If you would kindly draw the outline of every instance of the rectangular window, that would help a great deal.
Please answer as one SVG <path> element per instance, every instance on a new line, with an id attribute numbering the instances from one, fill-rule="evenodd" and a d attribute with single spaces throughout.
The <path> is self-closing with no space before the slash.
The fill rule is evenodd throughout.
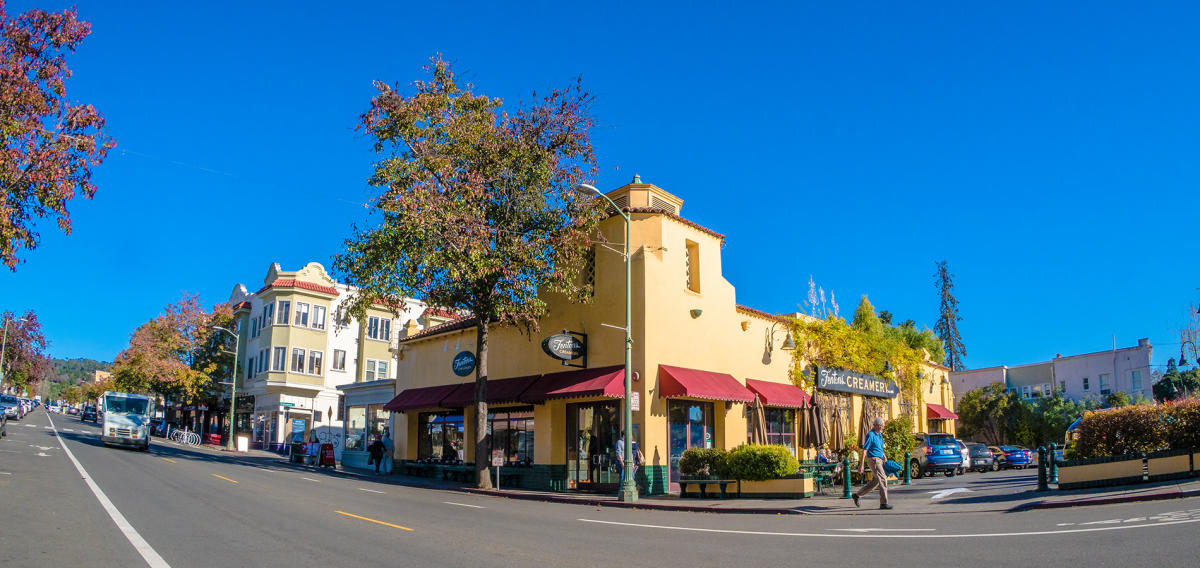
<path id="1" fill-rule="evenodd" d="M 312 321 L 312 327 L 316 329 L 325 330 L 326 315 L 327 309 L 323 306 L 313 306 Z"/>
<path id="2" fill-rule="evenodd" d="M 1100 392 L 1102 395 L 1106 395 L 1110 393 L 1113 387 L 1110 374 L 1100 374 L 1099 377 Z"/>
<path id="3" fill-rule="evenodd" d="M 305 368 L 305 350 L 300 348 L 294 348 L 292 354 L 291 372 L 303 373 Z"/>
<path id="4" fill-rule="evenodd" d="M 389 379 L 388 370 L 388 363 L 384 361 L 376 361 L 376 379 L 378 380 Z"/>
<path id="5" fill-rule="evenodd" d="M 274 323 L 282 325 L 286 325 L 289 323 L 290 315 L 290 307 L 291 303 L 290 301 L 280 300 L 278 309 L 278 320 Z"/>
<path id="6" fill-rule="evenodd" d="M 309 357 L 308 374 L 320 376 L 322 373 L 322 364 L 323 352 L 314 350 L 309 352 Z"/>
<path id="7" fill-rule="evenodd" d="M 1084 377 L 1082 380 L 1082 387 L 1084 391 L 1090 390 L 1089 379 L 1088 377 Z"/>
<path id="8" fill-rule="evenodd" d="M 251 338 L 258 337 L 258 319 L 256 318 L 251 321 Z"/>
<path id="9" fill-rule="evenodd" d="M 699 258 L 698 243 L 690 241 L 685 241 L 685 253 L 686 284 L 686 288 L 694 292 L 700 292 L 699 267 Z"/>
<path id="10" fill-rule="evenodd" d="M 1060 381 L 1059 390 L 1059 392 L 1064 393 L 1066 392 L 1067 385 L 1066 381 Z"/>
<path id="11" fill-rule="evenodd" d="M 380 326 L 381 318 L 373 316 L 368 317 L 368 323 L 367 336 L 372 339 L 380 339 Z"/>
<path id="12" fill-rule="evenodd" d="M 332 370 L 345 371 L 345 363 L 346 353 L 344 350 L 340 350 L 334 349 L 334 359 L 332 363 Z"/>
<path id="13" fill-rule="evenodd" d="M 278 371 L 285 371 L 286 347 L 273 347 L 273 355 L 274 361 L 273 370 Z"/>
<path id="14" fill-rule="evenodd" d="M 449 461 L 464 460 L 464 415 L 460 413 L 421 413 L 418 419 L 417 433 L 418 459 L 429 459 Z"/>
<path id="15" fill-rule="evenodd" d="M 274 303 L 264 305 L 263 319 L 260 323 L 260 329 L 262 329 L 269 325 L 274 319 L 275 307 Z"/>
<path id="16" fill-rule="evenodd" d="M 365 451 L 367 444 L 365 438 L 366 410 L 366 406 L 349 406 L 346 410 L 346 450 L 352 450 Z"/>
<path id="17" fill-rule="evenodd" d="M 381 320 L 381 335 L 380 339 L 390 341 L 390 328 L 391 320 L 386 318 Z"/>
<path id="18" fill-rule="evenodd" d="M 506 465 L 532 465 L 534 456 L 534 416 L 533 407 L 507 409 L 494 413 L 489 413 L 488 425 L 489 443 L 489 456 L 491 451 L 502 450 L 504 453 Z"/>
<path id="19" fill-rule="evenodd" d="M 367 360 L 363 376 L 363 380 L 368 382 L 375 380 L 375 360 Z"/>
<path id="20" fill-rule="evenodd" d="M 1031 397 L 1031 388 L 1029 385 L 1021 386 L 1022 399 L 1027 399 Z"/>
<path id="21" fill-rule="evenodd" d="M 794 455 L 796 450 L 795 416 L 795 410 L 782 408 L 766 408 L 764 410 L 767 439 L 768 444 L 786 446 Z"/>
<path id="22" fill-rule="evenodd" d="M 1131 390 L 1137 391 L 1142 389 L 1142 382 L 1140 370 L 1135 370 L 1131 372 Z"/>
<path id="23" fill-rule="evenodd" d="M 255 357 L 250 357 L 246 363 L 246 367 L 247 375 L 251 377 L 256 376 L 257 372 L 255 365 Z"/>
<path id="24" fill-rule="evenodd" d="M 309 309 L 310 305 L 307 303 L 298 302 L 296 305 L 295 322 L 294 320 L 295 325 L 305 327 L 309 326 Z"/>

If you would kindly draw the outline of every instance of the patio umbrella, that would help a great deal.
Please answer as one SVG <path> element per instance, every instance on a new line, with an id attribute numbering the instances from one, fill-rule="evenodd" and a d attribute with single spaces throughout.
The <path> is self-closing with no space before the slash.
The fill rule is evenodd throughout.
<path id="1" fill-rule="evenodd" d="M 752 444 L 766 444 L 767 442 L 765 419 L 765 414 L 761 400 L 756 393 L 755 398 L 754 406 L 751 417 L 751 430 L 750 435 Z"/>
<path id="2" fill-rule="evenodd" d="M 831 427 L 831 432 L 829 442 L 830 449 L 836 452 L 844 451 L 846 444 L 846 434 L 844 420 L 839 406 L 834 406 L 830 417 Z"/>
<path id="3" fill-rule="evenodd" d="M 813 435 L 814 435 L 813 441 L 814 445 L 818 447 L 827 444 L 829 431 L 825 419 L 825 411 L 818 402 L 814 398 L 812 410 Z"/>
<path id="4" fill-rule="evenodd" d="M 811 424 L 811 417 L 808 403 L 803 401 L 797 411 L 799 422 L 799 427 L 797 433 L 797 444 L 798 448 L 810 448 L 814 447 L 812 440 L 812 436 L 810 432 Z"/>

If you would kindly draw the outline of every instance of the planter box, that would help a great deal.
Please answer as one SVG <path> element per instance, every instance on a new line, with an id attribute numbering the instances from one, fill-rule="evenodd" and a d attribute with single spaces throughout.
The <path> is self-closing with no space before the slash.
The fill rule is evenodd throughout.
<path id="1" fill-rule="evenodd" d="M 812 474 L 804 473 L 793 477 L 763 481 L 739 481 L 739 496 L 745 498 L 774 498 L 792 499 L 811 498 L 815 492 L 815 486 Z"/>
<path id="2" fill-rule="evenodd" d="M 1196 456 L 1186 450 L 1182 451 L 1172 451 L 1158 452 L 1148 456 L 1147 464 L 1150 481 L 1161 481 L 1185 478 L 1193 475 L 1193 470 L 1196 465 L 1200 465 L 1200 461 L 1196 460 Z"/>
<path id="3" fill-rule="evenodd" d="M 1094 487 L 1100 487 L 1138 483 L 1143 480 L 1143 460 L 1139 457 L 1131 456 L 1125 459 L 1114 459 L 1097 463 L 1083 463 L 1076 465 L 1065 465 L 1059 468 L 1059 489 L 1074 489 Z M 1081 462 L 1090 460 L 1076 460 Z"/>

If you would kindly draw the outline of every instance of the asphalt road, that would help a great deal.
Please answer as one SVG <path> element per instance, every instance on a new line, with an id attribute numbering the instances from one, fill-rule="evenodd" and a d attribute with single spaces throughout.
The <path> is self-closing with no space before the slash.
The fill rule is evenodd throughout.
<path id="1" fill-rule="evenodd" d="M 1086 561 L 1089 566 L 1196 566 L 1199 554 L 1200 498 L 1016 513 L 846 515 L 725 515 L 603 508 L 516 500 L 401 486 L 289 468 L 267 460 L 185 448 L 156 439 L 148 452 L 102 447 L 95 426 L 38 410 L 23 421 L 13 423 L 0 446 L 0 566 L 196 566 L 597 566 L 624 563 L 639 566 L 755 566 L 827 563 L 839 565 L 916 566 L 1020 565 L 1045 562 Z M 64 444 L 129 527 L 123 533 L 67 456 Z M 129 539 L 146 543 L 139 552 Z"/>

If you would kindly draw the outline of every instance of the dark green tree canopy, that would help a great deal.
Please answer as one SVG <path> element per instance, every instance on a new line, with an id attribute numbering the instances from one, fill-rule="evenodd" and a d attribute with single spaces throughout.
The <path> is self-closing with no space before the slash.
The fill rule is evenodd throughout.
<path id="1" fill-rule="evenodd" d="M 953 294 L 953 275 L 949 270 L 946 261 L 936 262 L 937 269 L 935 277 L 939 291 L 939 318 L 935 325 L 934 330 L 943 344 L 945 355 L 945 365 L 956 371 L 960 371 L 965 368 L 963 360 L 967 353 L 957 326 L 962 319 L 959 314 L 958 301 Z"/>

